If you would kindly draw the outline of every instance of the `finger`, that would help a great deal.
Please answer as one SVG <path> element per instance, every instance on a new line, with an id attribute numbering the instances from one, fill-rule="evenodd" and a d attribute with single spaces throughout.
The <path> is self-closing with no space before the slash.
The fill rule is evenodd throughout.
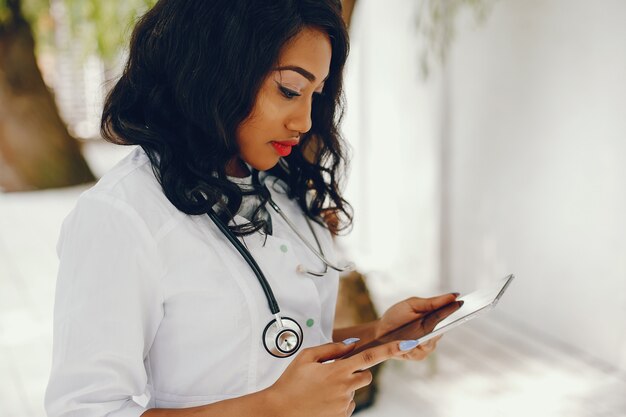
<path id="1" fill-rule="evenodd" d="M 404 360 L 416 361 L 420 361 L 424 359 L 429 355 L 425 352 L 418 349 L 414 349 L 414 350 L 409 352 L 401 357 L 400 358 Z"/>
<path id="2" fill-rule="evenodd" d="M 420 345 L 418 345 L 417 348 L 409 352 L 409 353 L 413 354 L 414 351 L 418 354 L 426 356 L 434 351 L 436 347 L 436 343 L 431 343 L 431 341 L 428 341 L 430 342 Z"/>
<path id="3" fill-rule="evenodd" d="M 435 328 L 437 324 L 456 311 L 463 305 L 463 301 L 457 301 L 445 305 L 442 307 L 427 314 L 424 319 L 422 324 L 424 328 L 429 332 Z"/>
<path id="4" fill-rule="evenodd" d="M 367 386 L 372 382 L 373 378 L 373 374 L 368 370 L 363 370 L 365 371 L 356 372 L 353 374 L 350 388 L 355 391 L 360 388 Z"/>
<path id="5" fill-rule="evenodd" d="M 418 344 L 418 349 L 428 352 L 430 352 L 434 350 L 440 337 L 439 335 L 423 344 L 419 345 Z"/>
<path id="6" fill-rule="evenodd" d="M 420 346 L 416 349 L 410 353 L 416 352 L 415 353 L 418 355 L 426 356 L 434 351 L 434 347 L 430 346 Z"/>
<path id="7" fill-rule="evenodd" d="M 414 349 L 408 353 L 409 359 L 414 360 L 422 360 L 432 353 L 436 349 L 437 343 L 441 336 L 437 336 L 439 337 L 434 338 L 423 344 L 419 345 Z"/>
<path id="8" fill-rule="evenodd" d="M 425 359 L 429 355 L 434 351 L 434 346 L 419 345 L 418 347 L 408 352 L 402 356 L 402 359 L 417 361 Z"/>
<path id="9" fill-rule="evenodd" d="M 356 407 L 356 404 L 354 400 L 352 401 L 351 401 L 348 407 L 348 409 L 346 415 L 348 417 L 352 415 Z"/>
<path id="10" fill-rule="evenodd" d="M 356 343 L 354 342 L 350 343 L 339 342 L 335 343 L 330 343 L 310 348 L 305 349 L 301 352 L 301 356 L 305 361 L 312 362 L 324 362 L 330 360 L 339 358 L 343 356 L 354 349 Z M 348 342 L 354 339 L 347 339 Z"/>
<path id="11" fill-rule="evenodd" d="M 425 313 L 430 311 L 435 310 L 448 304 L 456 300 L 458 293 L 451 293 L 429 298 L 412 297 L 405 300 L 411 307 L 416 313 Z"/>
<path id="12" fill-rule="evenodd" d="M 392 342 L 370 348 L 356 354 L 355 355 L 341 361 L 344 368 L 351 372 L 368 369 L 388 359 L 398 356 L 400 356 L 406 352 L 400 350 L 398 341 Z"/>

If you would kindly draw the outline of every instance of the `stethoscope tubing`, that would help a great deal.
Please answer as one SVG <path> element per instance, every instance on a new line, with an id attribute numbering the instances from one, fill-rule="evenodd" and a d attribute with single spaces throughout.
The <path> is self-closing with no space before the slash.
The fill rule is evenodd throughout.
<path id="1" fill-rule="evenodd" d="M 211 209 L 208 213 L 209 216 L 218 227 L 220 230 L 235 247 L 253 271 L 257 278 L 265 294 L 268 301 L 269 307 L 273 315 L 277 317 L 280 312 L 280 308 L 269 283 L 254 258 L 250 253 L 234 235 L 230 229 L 220 220 L 215 212 Z"/>
<path id="2" fill-rule="evenodd" d="M 265 349 L 273 356 L 281 358 L 288 357 L 296 353 L 301 345 L 304 337 L 301 326 L 295 320 L 281 316 L 280 308 L 269 283 L 253 256 L 228 227 L 219 218 L 213 209 L 210 209 L 207 214 L 220 230 L 237 250 L 254 273 L 266 296 L 270 310 L 275 319 L 266 326 L 262 336 Z M 268 200 L 269 204 L 279 215 L 305 245 L 310 250 L 324 263 L 325 268 L 322 274 L 306 270 L 299 264 L 298 272 L 305 272 L 313 276 L 322 277 L 327 273 L 329 267 L 340 272 L 354 268 L 351 262 L 345 267 L 338 267 L 330 263 L 325 257 L 319 241 L 310 221 L 306 218 L 307 223 L 318 247 L 319 253 L 295 226 L 282 211 L 278 205 L 269 196 Z"/>
<path id="3" fill-rule="evenodd" d="M 321 273 L 306 270 L 308 274 L 320 277 L 324 276 L 327 272 L 329 267 L 339 272 L 349 271 L 354 269 L 354 265 L 351 261 L 344 267 L 337 266 L 330 262 L 324 255 L 323 250 L 315 232 L 312 227 L 308 218 L 306 219 L 314 239 L 319 249 L 319 251 L 315 249 L 307 239 L 299 232 L 297 228 L 274 201 L 270 198 L 268 198 L 268 203 L 281 217 L 298 237 L 313 254 L 325 264 L 325 270 Z"/>

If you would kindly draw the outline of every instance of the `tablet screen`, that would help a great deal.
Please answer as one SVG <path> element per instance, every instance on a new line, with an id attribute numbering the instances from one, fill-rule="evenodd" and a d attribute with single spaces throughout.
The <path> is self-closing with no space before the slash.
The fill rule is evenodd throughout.
<path id="1" fill-rule="evenodd" d="M 345 357 L 351 356 L 369 348 L 397 340 L 417 340 L 420 344 L 461 324 L 491 309 L 495 306 L 514 277 L 510 275 L 489 286 L 460 297 L 456 301 L 423 316 L 398 328 L 375 340 L 359 345 Z"/>
<path id="2" fill-rule="evenodd" d="M 491 309 L 495 306 L 506 289 L 514 277 L 512 274 L 504 278 L 499 280 L 492 285 L 475 291 L 457 298 L 457 301 L 463 301 L 462 305 L 459 309 L 444 317 L 434 327 L 430 334 L 419 336 L 412 338 L 423 342 L 443 332 L 443 329 L 455 324 L 470 320 L 478 315 Z"/>

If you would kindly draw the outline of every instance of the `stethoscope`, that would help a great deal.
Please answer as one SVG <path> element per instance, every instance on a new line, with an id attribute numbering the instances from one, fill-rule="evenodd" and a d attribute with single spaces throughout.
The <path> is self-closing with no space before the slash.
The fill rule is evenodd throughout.
<path id="1" fill-rule="evenodd" d="M 219 218 L 212 209 L 207 213 L 221 231 L 234 246 L 248 264 L 256 276 L 263 290 L 268 301 L 269 307 L 274 319 L 268 323 L 263 332 L 262 338 L 264 346 L 268 353 L 277 358 L 284 358 L 295 354 L 301 346 L 303 341 L 303 332 L 301 326 L 293 319 L 289 317 L 281 317 L 280 308 L 269 283 L 254 258 L 247 249 L 232 232 Z M 269 196 L 268 203 L 305 245 L 312 252 L 325 264 L 323 272 L 311 271 L 299 264 L 296 271 L 318 277 L 324 276 L 328 271 L 329 267 L 340 272 L 354 270 L 354 263 L 348 262 L 344 267 L 337 266 L 326 259 L 319 241 L 307 216 L 305 218 L 317 245 L 317 249 L 301 234 L 276 203 Z"/>

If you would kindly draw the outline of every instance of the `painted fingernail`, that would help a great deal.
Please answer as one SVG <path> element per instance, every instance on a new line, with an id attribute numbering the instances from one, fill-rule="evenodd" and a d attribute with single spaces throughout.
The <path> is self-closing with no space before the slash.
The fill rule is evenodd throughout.
<path id="1" fill-rule="evenodd" d="M 459 297 L 460 295 L 460 293 L 459 292 L 455 292 L 451 294 L 455 296 L 455 297 Z"/>
<path id="2" fill-rule="evenodd" d="M 399 343 L 399 349 L 402 351 L 406 351 L 414 349 L 418 344 L 419 343 L 415 340 L 407 340 Z"/>
<path id="3" fill-rule="evenodd" d="M 342 342 L 346 345 L 350 345 L 355 343 L 361 340 L 359 339 L 361 338 L 349 338 L 347 339 L 346 339 Z"/>

